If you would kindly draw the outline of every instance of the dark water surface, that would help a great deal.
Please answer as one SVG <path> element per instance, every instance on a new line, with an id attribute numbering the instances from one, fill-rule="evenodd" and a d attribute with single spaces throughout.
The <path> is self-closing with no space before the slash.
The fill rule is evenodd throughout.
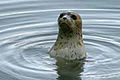
<path id="1" fill-rule="evenodd" d="M 1 0 L 0 3 L 0 80 L 120 80 L 120 0 Z M 75 11 L 80 14 L 83 20 L 83 34 L 85 46 L 86 46 L 87 58 L 85 62 L 74 66 L 70 66 L 73 64 L 67 64 L 65 67 L 61 66 L 66 64 L 58 64 L 55 59 L 49 57 L 47 53 L 50 48 L 54 43 L 56 39 L 58 31 L 57 22 L 57 18 L 60 13 L 67 10 L 68 11 L 70 10 Z"/>

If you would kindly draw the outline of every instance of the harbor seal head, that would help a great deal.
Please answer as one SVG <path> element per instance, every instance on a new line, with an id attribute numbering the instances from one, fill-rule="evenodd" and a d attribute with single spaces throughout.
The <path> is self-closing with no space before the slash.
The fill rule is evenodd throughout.
<path id="1" fill-rule="evenodd" d="M 59 31 L 57 39 L 54 45 L 49 52 L 52 57 L 59 58 L 63 58 L 69 60 L 82 59 L 86 57 L 85 48 L 83 41 L 82 34 L 82 20 L 79 14 L 78 14 L 74 12 L 64 12 L 60 14 L 58 18 L 58 23 Z"/>
<path id="2" fill-rule="evenodd" d="M 72 37 L 78 35 L 82 36 L 82 22 L 81 18 L 77 13 L 73 12 L 65 12 L 67 13 L 63 12 L 65 13 L 61 13 L 58 19 L 59 31 L 60 35 L 66 37 Z"/>

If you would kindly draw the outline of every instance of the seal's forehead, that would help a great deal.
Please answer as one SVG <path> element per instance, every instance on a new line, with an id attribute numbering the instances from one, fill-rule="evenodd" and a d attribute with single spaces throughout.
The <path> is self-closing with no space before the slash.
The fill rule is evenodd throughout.
<path id="1" fill-rule="evenodd" d="M 81 17 L 80 16 L 79 14 L 75 12 L 71 12 L 71 14 L 76 15 L 77 17 Z"/>
<path id="2" fill-rule="evenodd" d="M 58 19 L 59 19 L 66 15 L 69 16 L 71 16 L 69 17 L 75 20 L 80 21 L 81 21 L 81 18 L 79 14 L 75 12 L 69 11 L 67 12 L 62 12 L 59 17 Z"/>
<path id="3" fill-rule="evenodd" d="M 60 14 L 65 15 L 70 15 L 68 16 L 74 15 L 78 17 L 79 17 L 81 16 L 77 13 L 72 11 L 67 11 L 69 12 L 64 12 Z"/>

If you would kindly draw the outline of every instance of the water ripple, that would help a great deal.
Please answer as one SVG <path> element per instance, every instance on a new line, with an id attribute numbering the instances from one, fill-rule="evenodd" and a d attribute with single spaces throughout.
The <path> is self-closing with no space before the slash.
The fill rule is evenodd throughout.
<path id="1" fill-rule="evenodd" d="M 119 69 L 120 63 L 120 54 L 119 56 L 120 48 L 120 35 L 119 37 L 120 31 L 120 16 L 119 3 L 116 2 L 112 0 L 114 2 L 110 3 L 106 2 L 109 0 L 103 1 L 99 1 L 98 0 L 99 4 L 93 1 L 78 1 L 74 2 L 70 0 L 66 2 L 68 4 L 64 5 L 63 2 L 64 0 L 60 1 L 56 1 L 54 0 L 50 1 L 46 0 L 42 1 L 34 0 L 36 1 L 29 0 L 23 1 L 25 0 L 20 0 L 16 1 L 14 0 L 8 1 L 1 1 L 0 4 L 1 9 L 0 10 L 0 22 L 1 20 L 0 27 L 0 53 L 1 51 L 0 58 L 0 78 L 3 71 L 7 76 L 7 77 L 11 80 L 10 76 L 14 77 L 15 79 L 14 80 L 18 79 L 23 80 L 64 80 L 62 79 L 69 80 L 80 80 L 84 79 L 101 80 L 104 78 L 106 80 L 113 79 L 111 80 L 116 79 L 116 80 L 120 79 L 120 67 Z M 81 16 L 83 20 L 83 35 L 86 48 L 87 55 L 87 59 L 85 60 L 85 64 L 78 69 L 67 69 L 71 66 L 67 66 L 65 69 L 60 67 L 57 63 L 55 59 L 51 58 L 50 57 L 48 53 L 49 49 L 51 48 L 55 41 L 57 37 L 58 31 L 57 18 L 59 14 L 64 11 L 74 11 L 78 12 Z M 107 4 L 109 5 L 103 5 L 103 4 Z M 65 76 L 67 73 L 67 77 Z M 6 77 L 6 76 L 2 76 L 2 77 Z M 6 79 L 1 79 L 4 80 Z"/>

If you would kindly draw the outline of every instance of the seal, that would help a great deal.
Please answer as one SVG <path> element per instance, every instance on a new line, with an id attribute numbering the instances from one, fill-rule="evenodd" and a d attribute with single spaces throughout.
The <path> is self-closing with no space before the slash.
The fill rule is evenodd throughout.
<path id="1" fill-rule="evenodd" d="M 62 58 L 68 60 L 74 60 L 78 59 L 76 60 L 82 59 L 86 57 L 85 47 L 83 42 L 82 31 L 82 20 L 80 16 L 80 15 L 75 12 L 63 12 L 63 14 L 62 12 L 58 18 L 58 23 L 59 31 L 57 39 L 55 43 L 51 49 L 50 49 L 49 53 L 51 57 L 58 58 Z"/>

